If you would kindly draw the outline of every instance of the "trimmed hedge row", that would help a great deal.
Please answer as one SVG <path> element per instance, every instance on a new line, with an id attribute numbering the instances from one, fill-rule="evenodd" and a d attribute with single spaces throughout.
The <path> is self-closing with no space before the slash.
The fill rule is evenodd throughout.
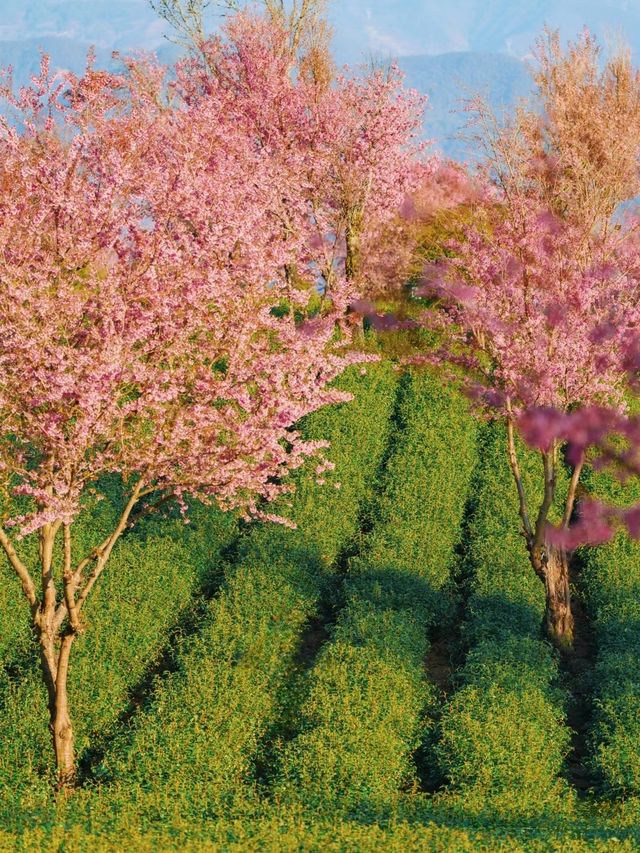
<path id="1" fill-rule="evenodd" d="M 428 373 L 408 374 L 399 415 L 399 437 L 386 466 L 383 491 L 375 509 L 373 530 L 366 543 L 363 556 L 352 560 L 345 585 L 345 603 L 331 637 L 308 676 L 308 696 L 301 709 L 300 732 L 284 749 L 276 785 L 277 797 L 330 812 L 339 809 L 365 812 L 389 805 L 401 787 L 412 783 L 416 774 L 411 757 L 424 731 L 424 710 L 436 701 L 436 689 L 424 679 L 424 659 L 429 647 L 428 630 L 451 609 L 450 574 L 475 457 L 475 424 L 458 392 L 445 390 Z"/>
<path id="2" fill-rule="evenodd" d="M 470 519 L 467 559 L 470 578 L 469 612 L 462 633 L 470 649 L 459 679 L 462 685 L 445 710 L 440 725 L 440 740 L 436 747 L 442 770 L 449 781 L 448 794 L 458 795 L 466 809 L 490 812 L 502 816 L 531 816 L 556 803 L 568 787 L 559 777 L 570 742 L 570 733 L 564 722 L 565 697 L 556 686 L 558 674 L 557 655 L 541 635 L 545 595 L 543 586 L 532 571 L 519 528 L 516 491 L 506 456 L 506 433 L 502 426 L 492 424 L 482 429 L 482 463 L 479 468 Z M 541 465 L 535 453 L 521 453 L 521 465 L 527 491 L 541 479 Z"/>
<path id="3" fill-rule="evenodd" d="M 584 566 L 581 578 L 596 639 L 597 653 L 594 674 L 594 720 L 590 738 L 593 768 L 607 792 L 619 795 L 640 794 L 640 542 L 631 540 L 625 532 L 619 532 L 611 542 L 597 548 L 583 549 Z M 621 506 L 631 505 L 640 501 L 640 484 L 636 478 L 623 485 L 609 474 L 595 474 L 590 470 L 584 478 L 589 491 L 604 501 Z"/>
<path id="4" fill-rule="evenodd" d="M 445 814 L 426 810 L 406 820 L 401 816 L 383 825 L 344 820 L 337 817 L 310 817 L 290 808 L 273 809 L 247 820 L 232 818 L 194 824 L 186 823 L 177 830 L 165 826 L 149 831 L 134 825 L 123 832 L 103 834 L 94 829 L 78 825 L 59 825 L 49 828 L 30 826 L 17 838 L 0 829 L 0 849 L 14 853 L 119 853 L 130 850 L 136 853 L 298 853 L 443 853 L 638 853 L 638 829 L 622 827 L 613 817 L 606 821 L 594 814 L 591 821 L 547 821 L 526 825 L 485 825 L 452 819 Z"/>
<path id="5" fill-rule="evenodd" d="M 169 635 L 189 608 L 195 591 L 213 583 L 221 570 L 221 552 L 238 534 L 235 517 L 215 509 L 198 506 L 191 512 L 191 524 L 186 528 L 178 520 L 146 523 L 136 535 L 131 534 L 118 545 L 86 608 L 87 631 L 77 640 L 71 665 L 69 689 L 78 755 L 105 744 L 115 733 L 120 719 L 136 697 L 131 695 L 166 647 Z M 45 691 L 41 681 L 36 649 L 32 646 L 24 649 L 24 657 L 11 674 L 0 678 L 0 814 L 10 814 L 21 799 L 26 804 L 47 799 L 50 789 L 47 779 L 53 771 Z M 78 535 L 88 537 L 89 523 L 85 517 Z M 27 621 L 26 605 L 19 601 L 20 615 Z M 103 512 L 97 523 L 106 530 L 107 521 Z"/>
<path id="6" fill-rule="evenodd" d="M 301 476 L 291 512 L 299 527 L 295 532 L 273 525 L 256 525 L 250 531 L 200 632 L 181 647 L 177 670 L 159 684 L 150 704 L 136 719 L 132 731 L 119 739 L 108 753 L 100 770 L 103 778 L 113 783 L 103 787 L 90 804 L 94 820 L 100 812 L 109 823 L 112 809 L 124 825 L 161 821 L 199 820 L 249 805 L 252 799 L 252 769 L 260 741 L 272 723 L 278 707 L 278 694 L 296 659 L 305 625 L 317 612 L 320 599 L 332 573 L 331 564 L 358 539 L 361 513 L 373 496 L 377 471 L 387 445 L 397 380 L 391 364 L 370 365 L 363 377 L 357 369 L 350 371 L 340 384 L 355 393 L 356 401 L 316 413 L 308 419 L 304 430 L 311 438 L 326 437 L 332 441 L 330 456 L 336 467 L 325 486 L 318 485 L 312 476 Z"/>

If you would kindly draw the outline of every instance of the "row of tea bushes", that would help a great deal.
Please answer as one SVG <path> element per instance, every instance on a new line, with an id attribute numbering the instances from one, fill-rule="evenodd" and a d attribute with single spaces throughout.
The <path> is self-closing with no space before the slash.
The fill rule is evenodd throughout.
<path id="1" fill-rule="evenodd" d="M 582 579 L 594 630 L 597 652 L 594 674 L 593 726 L 590 734 L 593 768 L 607 793 L 640 795 L 640 544 L 621 531 L 611 542 L 596 548 L 585 549 Z M 620 506 L 628 506 L 640 501 L 640 484 L 634 479 L 623 485 L 610 475 L 588 473 L 585 478 L 588 489 L 602 500 Z"/>
<path id="2" fill-rule="evenodd" d="M 300 732 L 284 749 L 276 790 L 277 797 L 332 813 L 337 809 L 366 814 L 391 804 L 400 788 L 410 785 L 416 776 L 411 755 L 420 742 L 425 723 L 425 712 L 436 700 L 436 689 L 425 679 L 424 660 L 429 646 L 428 631 L 451 610 L 451 571 L 476 452 L 475 439 L 476 428 L 459 393 L 444 390 L 428 373 L 407 375 L 399 412 L 398 438 L 385 468 L 382 493 L 373 515 L 374 526 L 360 557 L 351 560 L 345 584 L 345 602 L 332 635 L 307 678 L 308 695 L 301 708 Z"/>
<path id="3" fill-rule="evenodd" d="M 106 821 L 114 809 L 121 824 L 163 821 L 171 814 L 173 821 L 198 821 L 251 803 L 255 755 L 278 710 L 278 696 L 296 659 L 305 626 L 314 617 L 337 558 L 359 538 L 360 516 L 372 498 L 379 466 L 387 446 L 398 378 L 391 365 L 383 363 L 369 367 L 363 377 L 356 369 L 342 380 L 355 395 L 354 402 L 322 411 L 308 419 L 304 430 L 310 438 L 328 437 L 332 443 L 329 455 L 336 467 L 324 486 L 317 484 L 312 475 L 301 476 L 290 512 L 299 529 L 293 531 L 273 525 L 255 525 L 249 532 L 200 631 L 181 647 L 176 671 L 162 681 L 143 713 L 139 714 L 130 733 L 120 738 L 106 756 L 99 773 L 105 782 L 91 804 L 93 816 L 103 808 Z"/>
<path id="4" fill-rule="evenodd" d="M 450 782 L 448 795 L 464 803 L 464 808 L 509 816 L 530 816 L 557 805 L 567 786 L 560 778 L 571 735 L 565 724 L 565 697 L 557 687 L 558 657 L 541 635 L 545 590 L 530 566 L 519 524 L 515 489 L 506 454 L 505 428 L 491 424 L 482 429 L 482 460 L 474 490 L 474 503 L 469 521 L 467 562 L 470 589 L 463 635 L 470 650 L 460 676 L 461 687 L 453 697 L 442 718 L 437 749 L 442 770 Z M 521 452 L 523 478 L 528 492 L 541 478 L 541 464 L 535 452 Z"/>
<path id="5" fill-rule="evenodd" d="M 177 831 L 169 824 L 152 830 L 134 825 L 117 833 L 100 833 L 89 825 L 28 826 L 19 838 L 0 829 L 0 850 L 21 853 L 117 853 L 130 850 L 139 853 L 292 853 L 414 853 L 555 853 L 637 853 L 638 832 L 622 827 L 613 820 L 605 821 L 594 815 L 591 821 L 575 822 L 548 821 L 518 825 L 450 819 L 446 812 L 419 808 L 410 820 L 396 815 L 392 821 L 376 823 L 342 819 L 336 816 L 301 814 L 289 806 L 271 808 L 247 820 L 232 816 L 198 824 L 191 823 Z"/>

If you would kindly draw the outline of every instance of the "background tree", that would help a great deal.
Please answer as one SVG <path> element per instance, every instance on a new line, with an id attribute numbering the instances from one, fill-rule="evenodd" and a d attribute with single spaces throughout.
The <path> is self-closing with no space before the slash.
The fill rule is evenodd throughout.
<path id="1" fill-rule="evenodd" d="M 587 30 L 564 50 L 558 32 L 547 29 L 535 44 L 533 78 L 537 88 L 531 101 L 519 107 L 512 118 L 502 124 L 481 99 L 473 99 L 468 108 L 479 131 L 476 139 L 485 155 L 485 168 L 502 189 L 506 203 L 524 198 L 533 198 L 556 215 L 582 227 L 585 234 L 610 228 L 612 214 L 620 204 L 635 197 L 640 189 L 639 157 L 640 153 L 640 73 L 632 66 L 630 50 L 620 45 L 605 59 L 601 48 Z"/>
<path id="2" fill-rule="evenodd" d="M 285 50 L 288 58 L 288 71 L 292 70 L 299 61 L 303 75 L 313 74 L 317 81 L 329 79 L 333 73 L 333 63 L 331 59 L 330 46 L 332 32 L 325 15 L 328 0 L 261 0 L 265 18 L 275 27 L 286 32 Z M 238 0 L 148 0 L 151 6 L 157 14 L 169 23 L 183 45 L 199 52 L 202 44 L 207 41 L 206 10 L 213 6 L 234 14 L 244 10 L 249 5 Z M 215 72 L 215 64 L 209 64 L 209 70 Z"/>
<path id="3" fill-rule="evenodd" d="M 638 322 L 637 266 L 633 252 L 634 225 L 613 226 L 612 216 L 621 203 L 638 193 L 638 128 L 640 79 L 626 51 L 618 50 L 600 67 L 601 51 L 587 31 L 563 52 L 558 33 L 547 30 L 537 44 L 537 97 L 532 104 L 519 107 L 514 118 L 502 125 L 479 99 L 471 103 L 485 156 L 481 170 L 498 192 L 482 226 L 468 229 L 444 275 L 445 312 L 455 305 L 449 317 L 462 331 L 455 344 L 471 356 L 462 362 L 485 390 L 480 397 L 493 403 L 508 425 L 509 457 L 517 488 L 523 532 L 533 568 L 547 587 L 547 632 L 560 645 L 572 642 L 568 560 L 563 548 L 549 543 L 546 532 L 561 464 L 558 440 L 543 446 L 544 492 L 537 518 L 532 520 L 521 485 L 514 433 L 520 412 L 530 407 L 549 407 L 564 413 L 599 403 L 621 405 L 625 376 L 623 344 Z M 575 457 L 562 526 L 569 528 L 583 457 Z M 442 270 L 428 272 L 440 290 Z"/>
<path id="4" fill-rule="evenodd" d="M 332 290 L 332 280 L 341 266 L 345 278 L 359 288 L 365 285 L 368 270 L 363 260 L 363 243 L 370 247 L 399 214 L 405 200 L 435 168 L 435 160 L 422 158 L 427 143 L 418 141 L 426 100 L 415 91 L 403 89 L 403 76 L 393 65 L 388 71 L 373 70 L 363 77 L 340 78 L 317 107 L 317 126 L 309 169 L 310 200 L 312 220 L 316 230 L 316 242 L 322 253 L 318 261 L 328 292 Z"/>
<path id="5" fill-rule="evenodd" d="M 403 89 L 401 75 L 394 67 L 388 72 L 375 71 L 364 77 L 339 77 L 330 88 L 319 70 L 293 77 L 288 73 L 287 32 L 280 24 L 245 12 L 230 19 L 219 34 L 202 43 L 200 52 L 184 62 L 178 78 L 184 97 L 190 104 L 214 95 L 226 97 L 226 109 L 272 166 L 274 183 L 280 188 L 272 214 L 280 219 L 283 242 L 290 247 L 291 255 L 284 268 L 290 287 L 314 287 L 321 278 L 326 303 L 343 297 L 347 280 L 353 298 L 369 272 L 375 274 L 373 263 L 365 269 L 362 263 L 362 240 L 370 248 L 396 216 L 407 195 L 433 168 L 432 161 L 420 162 L 424 145 L 417 140 L 425 102 L 417 93 Z M 215 64 L 215 76 L 208 71 Z M 300 240 L 306 248 L 299 252 Z"/>
<path id="6" fill-rule="evenodd" d="M 562 458 L 557 438 L 539 443 L 544 479 L 537 513 L 533 515 L 522 484 L 515 434 L 522 411 L 543 408 L 565 413 L 599 404 L 622 408 L 626 374 L 625 342 L 640 329 L 640 284 L 637 261 L 616 234 L 591 237 L 586 267 L 583 253 L 575 253 L 583 235 L 580 228 L 558 219 L 530 202 L 511 208 L 508 218 L 497 208 L 490 209 L 483 228 L 470 228 L 450 259 L 431 268 L 422 292 L 441 296 L 440 315 L 448 332 L 448 344 L 440 357 L 463 367 L 469 387 L 478 402 L 507 423 L 507 452 L 517 491 L 522 530 L 532 567 L 546 588 L 546 626 L 550 637 L 559 645 L 571 645 L 573 630 L 567 553 L 563 544 L 549 540 L 549 514 L 555 500 Z M 569 528 L 585 454 L 572 457 L 573 471 L 562 514 L 562 528 Z"/>

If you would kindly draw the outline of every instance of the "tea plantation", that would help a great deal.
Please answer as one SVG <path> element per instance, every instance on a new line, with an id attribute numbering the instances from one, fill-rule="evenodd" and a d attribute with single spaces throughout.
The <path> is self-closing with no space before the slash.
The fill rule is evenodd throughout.
<path id="1" fill-rule="evenodd" d="M 560 851 L 632 851 L 640 849 L 640 546 L 621 536 L 611 544 L 580 554 L 574 579 L 578 618 L 576 660 L 558 654 L 543 637 L 544 588 L 530 568 L 521 536 L 502 427 L 473 418 L 463 397 L 423 370 L 385 361 L 349 371 L 339 382 L 355 399 L 308 417 L 302 428 L 312 438 L 330 438 L 333 468 L 320 483 L 310 469 L 297 472 L 297 490 L 283 512 L 296 522 L 296 529 L 241 521 L 209 507 L 193 506 L 188 527 L 170 513 L 148 518 L 120 542 L 91 603 L 86 631 L 77 644 L 71 687 L 81 781 L 75 792 L 55 798 L 45 698 L 17 584 L 4 565 L 0 569 L 0 851 Z M 591 474 L 586 485 L 623 503 L 638 497 L 638 487 Z M 114 508 L 99 504 L 85 508 L 85 531 L 107 523 Z M 529 452 L 522 476 L 530 488 L 541 475 L 537 457 Z M 118 504 L 118 483 L 113 483 L 113 507 Z"/>

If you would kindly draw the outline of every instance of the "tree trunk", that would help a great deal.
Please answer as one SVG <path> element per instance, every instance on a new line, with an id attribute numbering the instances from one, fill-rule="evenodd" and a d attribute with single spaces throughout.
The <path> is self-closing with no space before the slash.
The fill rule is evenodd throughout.
<path id="1" fill-rule="evenodd" d="M 548 544 L 542 554 L 531 555 L 534 568 L 545 584 L 546 597 L 545 618 L 545 628 L 550 639 L 559 649 L 568 649 L 573 643 L 574 622 L 571 610 L 571 602 L 569 568 L 569 559 L 565 550 Z"/>
<path id="2" fill-rule="evenodd" d="M 356 207 L 349 210 L 347 218 L 346 236 L 346 253 L 345 266 L 346 278 L 350 281 L 356 278 L 359 272 L 361 256 L 360 235 L 361 235 L 363 214 L 361 210 Z"/>
<path id="3" fill-rule="evenodd" d="M 69 708 L 67 684 L 69 657 L 75 634 L 67 633 L 62 638 L 59 652 L 53 662 L 45 641 L 41 640 L 43 676 L 48 690 L 49 702 L 50 729 L 54 748 L 59 789 L 73 787 L 75 779 L 75 757 L 74 734 Z"/>
<path id="4" fill-rule="evenodd" d="M 573 636 L 574 622 L 571 610 L 571 602 L 568 554 L 563 550 L 549 545 L 549 551 L 545 581 L 546 597 L 546 609 L 545 618 L 547 631 L 552 641 L 560 648 L 570 647 L 573 642 Z"/>
<path id="5" fill-rule="evenodd" d="M 57 708 L 51 721 L 51 726 L 56 759 L 59 788 L 67 788 L 73 785 L 75 778 L 75 761 L 74 734 L 65 696 L 64 701 L 61 708 Z"/>

